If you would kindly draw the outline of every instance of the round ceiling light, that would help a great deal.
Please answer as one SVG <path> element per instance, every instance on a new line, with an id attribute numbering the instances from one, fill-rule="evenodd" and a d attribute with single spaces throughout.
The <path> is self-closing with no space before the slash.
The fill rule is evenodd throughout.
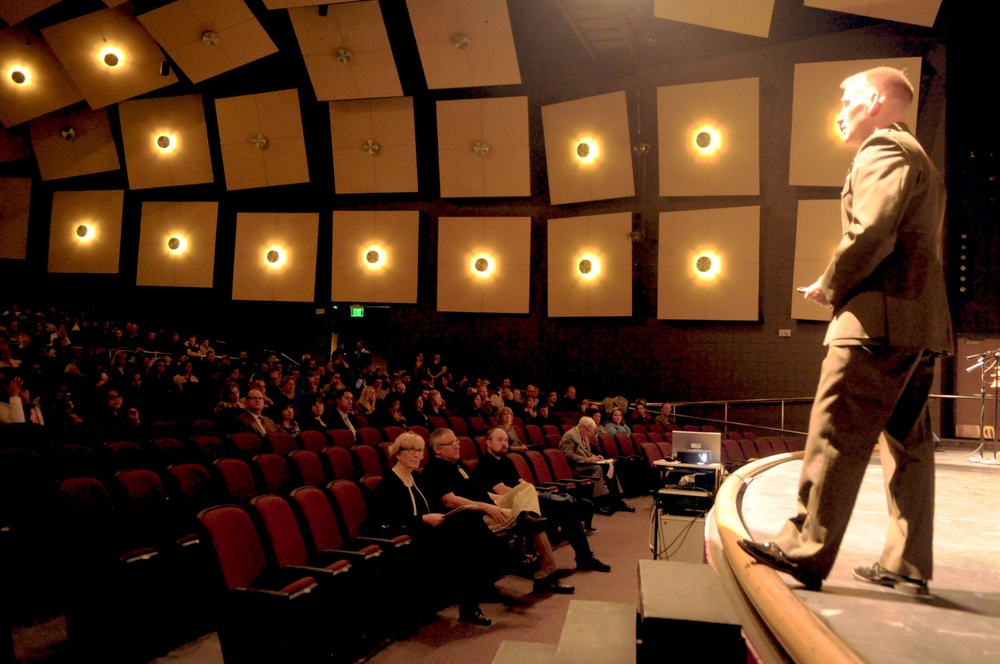
<path id="1" fill-rule="evenodd" d="M 20 69 L 16 69 L 10 73 L 11 80 L 16 84 L 19 85 L 24 85 L 28 80 L 26 72 Z"/>
<path id="2" fill-rule="evenodd" d="M 280 252 L 274 249 L 270 249 L 266 254 L 266 259 L 269 263 L 273 264 L 277 263 L 280 259 Z"/>
<path id="3" fill-rule="evenodd" d="M 156 143 L 159 148 L 165 150 L 171 146 L 171 140 L 169 136 L 165 135 L 161 135 L 156 138 Z"/>

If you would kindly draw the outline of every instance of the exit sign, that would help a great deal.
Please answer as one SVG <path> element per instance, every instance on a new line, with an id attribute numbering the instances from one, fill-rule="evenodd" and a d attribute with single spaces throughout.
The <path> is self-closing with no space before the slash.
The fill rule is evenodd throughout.
<path id="1" fill-rule="evenodd" d="M 364 317 L 365 310 L 363 305 L 350 305 L 350 317 L 355 317 L 359 318 Z"/>

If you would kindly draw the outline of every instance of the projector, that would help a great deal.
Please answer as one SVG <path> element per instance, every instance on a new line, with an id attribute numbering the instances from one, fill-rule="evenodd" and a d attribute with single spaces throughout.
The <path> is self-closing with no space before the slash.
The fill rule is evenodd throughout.
<path id="1" fill-rule="evenodd" d="M 657 495 L 659 506 L 663 513 L 672 515 L 693 516 L 700 515 L 710 510 L 714 501 L 714 493 L 704 489 L 693 487 L 685 488 L 663 488 L 658 490 Z"/>
<path id="2" fill-rule="evenodd" d="M 687 464 L 705 465 L 712 462 L 711 450 L 678 450 L 676 453 L 677 460 L 682 463 Z"/>

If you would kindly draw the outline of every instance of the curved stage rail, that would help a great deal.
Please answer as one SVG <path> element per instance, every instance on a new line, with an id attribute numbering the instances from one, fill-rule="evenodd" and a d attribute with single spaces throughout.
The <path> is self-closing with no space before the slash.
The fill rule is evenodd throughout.
<path id="1" fill-rule="evenodd" d="M 862 662 L 843 641 L 811 612 L 773 569 L 754 563 L 738 546 L 737 541 L 750 537 L 743 523 L 741 508 L 744 491 L 754 477 L 782 463 L 802 458 L 802 452 L 770 456 L 742 467 L 730 475 L 718 492 L 710 524 L 709 544 L 713 563 L 724 588 L 739 616 L 752 647 L 764 662 L 794 661 L 798 664 L 857 664 Z"/>

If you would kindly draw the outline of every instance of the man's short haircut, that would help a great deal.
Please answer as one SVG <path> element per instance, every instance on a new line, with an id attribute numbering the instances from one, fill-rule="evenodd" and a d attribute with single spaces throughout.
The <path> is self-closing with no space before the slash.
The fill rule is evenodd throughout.
<path id="1" fill-rule="evenodd" d="M 445 428 L 439 428 L 430 433 L 429 442 L 432 448 L 437 448 L 441 443 L 444 436 L 455 433 L 451 429 Z"/>
<path id="2" fill-rule="evenodd" d="M 588 416 L 585 416 L 580 418 L 578 422 L 578 426 L 597 427 L 596 423 L 593 418 Z"/>
<path id="3" fill-rule="evenodd" d="M 343 387 L 336 390 L 333 395 L 333 399 L 338 402 L 342 399 L 345 394 L 349 392 L 349 390 Z"/>
<path id="4" fill-rule="evenodd" d="M 841 84 L 841 89 L 846 89 L 858 82 L 863 82 L 872 88 L 891 98 L 901 101 L 908 108 L 914 98 L 914 91 L 913 86 L 901 70 L 883 66 L 857 73 L 845 79 Z"/>
<path id="5" fill-rule="evenodd" d="M 505 431 L 501 427 L 497 426 L 487 428 L 486 435 L 486 440 L 491 440 L 494 433 L 498 431 Z"/>

